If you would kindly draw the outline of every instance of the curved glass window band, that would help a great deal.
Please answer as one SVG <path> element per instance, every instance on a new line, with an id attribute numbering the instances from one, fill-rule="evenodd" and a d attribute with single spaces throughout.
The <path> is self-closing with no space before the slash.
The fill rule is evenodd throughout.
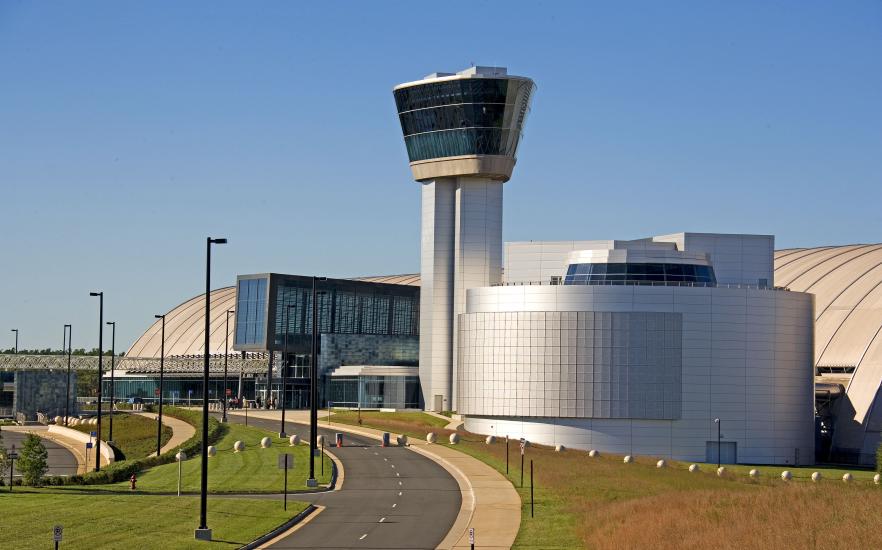
<path id="1" fill-rule="evenodd" d="M 508 138 L 509 130 L 493 128 L 469 128 L 465 129 L 433 132 L 405 136 L 405 141 L 409 158 L 411 162 L 444 157 L 471 155 L 509 155 L 513 153 L 508 151 Z"/>

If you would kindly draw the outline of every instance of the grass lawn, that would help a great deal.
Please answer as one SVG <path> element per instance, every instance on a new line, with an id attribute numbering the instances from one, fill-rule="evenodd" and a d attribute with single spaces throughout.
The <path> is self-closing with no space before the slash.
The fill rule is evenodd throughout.
<path id="1" fill-rule="evenodd" d="M 136 459 L 145 457 L 156 451 L 156 438 L 157 434 L 156 421 L 134 414 L 123 413 L 121 414 L 115 413 L 113 421 L 114 427 L 114 442 L 116 447 L 124 456 L 117 456 L 117 460 Z M 102 419 L 102 426 L 101 439 L 106 441 L 109 437 L 109 417 L 105 415 Z M 162 445 L 166 444 L 172 436 L 173 431 L 170 427 L 163 425 L 162 434 Z M 80 425 L 70 427 L 87 434 L 96 430 L 98 426 Z"/>
<path id="2" fill-rule="evenodd" d="M 520 457 L 516 440 L 509 443 L 509 478 L 522 498 L 522 520 L 514 548 L 581 548 L 604 549 L 637 548 L 671 549 L 678 548 L 882 548 L 882 533 L 870 520 L 882 506 L 882 489 L 869 481 L 874 472 L 853 470 L 856 481 L 847 485 L 840 480 L 845 470 L 833 468 L 790 468 L 775 466 L 756 466 L 762 473 L 760 480 L 752 480 L 746 475 L 752 466 L 733 466 L 723 479 L 715 475 L 716 465 L 702 465 L 702 472 L 689 474 L 687 464 L 674 462 L 664 469 L 655 468 L 656 458 L 638 457 L 634 464 L 625 465 L 620 455 L 607 455 L 592 459 L 583 451 L 556 452 L 546 447 L 531 445 L 526 454 L 524 488 L 520 488 Z M 429 414 L 412 422 L 395 413 L 362 413 L 362 425 L 424 439 L 429 428 L 437 433 L 439 443 L 446 445 L 448 431 L 438 428 Z M 486 446 L 483 436 L 460 431 L 461 443 L 454 448 L 476 457 L 505 474 L 505 439 Z M 534 461 L 536 518 L 530 518 L 529 461 Z M 332 421 L 357 425 L 355 413 L 336 413 Z M 784 484 L 778 476 L 788 468 L 798 481 Z M 821 471 L 825 479 L 816 485 L 806 480 L 813 471 Z"/>
<path id="3" fill-rule="evenodd" d="M 167 549 L 237 548 L 272 530 L 304 509 L 308 504 L 289 500 L 287 512 L 283 511 L 281 502 L 273 500 L 230 498 L 212 498 L 208 504 L 208 526 L 213 529 L 213 543 L 194 541 L 194 531 L 199 519 L 199 499 L 192 497 L 129 495 L 99 495 L 2 493 L 0 497 L 0 539 L 4 548 L 52 548 L 52 526 L 61 524 L 64 528 L 61 549 L 120 548 Z"/>
<path id="4" fill-rule="evenodd" d="M 303 444 L 290 448 L 288 441 L 278 439 L 278 434 L 257 428 L 234 424 L 225 424 L 226 433 L 217 444 L 217 455 L 209 460 L 209 491 L 215 493 L 235 493 L 242 492 L 265 493 L 277 493 L 283 490 L 283 471 L 278 468 L 277 457 L 281 452 L 294 454 L 294 468 L 288 471 L 288 491 L 306 490 L 305 482 L 308 475 L 309 446 Z M 170 463 L 147 470 L 138 475 L 137 487 L 139 492 L 155 493 L 160 492 L 177 492 L 178 463 Z M 201 459 L 199 454 L 188 458 L 182 465 L 182 492 L 196 492 L 200 491 L 200 477 Z M 105 490 L 129 492 L 128 481 L 107 485 L 73 486 L 58 487 L 58 490 L 72 491 L 87 490 Z M 330 458 L 325 457 L 324 476 L 320 475 L 322 462 L 316 457 L 315 468 L 319 483 L 324 485 L 330 481 L 332 468 Z M 233 443 L 238 440 L 245 442 L 245 451 L 238 453 L 233 453 Z M 269 436 L 273 445 L 266 449 L 261 448 L 259 442 L 264 436 Z"/>

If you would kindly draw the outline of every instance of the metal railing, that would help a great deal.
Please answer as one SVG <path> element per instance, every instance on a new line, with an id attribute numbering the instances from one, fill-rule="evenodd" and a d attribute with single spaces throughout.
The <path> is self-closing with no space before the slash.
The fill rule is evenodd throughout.
<path id="1" fill-rule="evenodd" d="M 664 281 L 625 280 L 615 281 L 567 281 L 546 280 L 544 281 L 534 281 L 504 282 L 492 284 L 493 287 L 504 286 L 642 286 L 667 287 L 725 288 L 788 291 L 788 287 L 753 284 L 733 283 L 708 283 L 704 282 Z"/>

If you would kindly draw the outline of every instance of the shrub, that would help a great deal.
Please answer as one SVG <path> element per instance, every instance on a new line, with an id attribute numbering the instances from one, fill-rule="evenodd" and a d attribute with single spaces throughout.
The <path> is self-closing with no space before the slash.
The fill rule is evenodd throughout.
<path id="1" fill-rule="evenodd" d="M 876 457 L 876 469 L 878 472 L 882 472 L 882 444 L 881 442 L 878 448 L 877 446 Z"/>
<path id="2" fill-rule="evenodd" d="M 35 486 L 39 485 L 43 477 L 48 470 L 48 454 L 46 449 L 39 437 L 31 433 L 25 438 L 18 462 L 18 469 L 22 474 L 25 484 Z"/>

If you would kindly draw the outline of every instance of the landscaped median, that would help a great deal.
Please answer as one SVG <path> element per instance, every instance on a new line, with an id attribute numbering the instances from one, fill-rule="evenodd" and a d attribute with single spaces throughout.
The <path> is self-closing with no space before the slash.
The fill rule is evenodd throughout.
<path id="1" fill-rule="evenodd" d="M 589 457 L 587 451 L 565 450 L 560 453 L 549 447 L 530 445 L 525 452 L 524 486 L 520 486 L 521 473 L 518 440 L 509 441 L 508 479 L 518 492 L 522 503 L 520 528 L 513 548 L 589 548 L 596 549 L 641 548 L 667 549 L 721 547 L 757 549 L 778 548 L 882 548 L 882 534 L 870 520 L 882 506 L 882 486 L 874 485 L 871 471 L 853 472 L 854 480 L 849 483 L 841 481 L 844 470 L 835 469 L 758 466 L 761 475 L 756 480 L 748 476 L 750 466 L 728 467 L 723 476 L 717 476 L 716 465 L 700 465 L 699 471 L 690 473 L 687 464 L 669 460 L 662 469 L 657 467 L 658 457 L 638 457 L 627 465 L 620 454 Z M 459 443 L 451 447 L 442 419 L 417 413 L 360 412 L 350 411 L 335 411 L 334 422 L 404 434 L 424 441 L 428 430 L 437 434 L 437 445 L 447 446 L 475 457 L 505 475 L 506 469 L 505 438 L 487 444 L 484 436 L 459 431 Z M 534 468 L 535 517 L 530 517 L 530 460 Z M 779 474 L 786 469 L 794 475 L 791 482 L 782 481 Z M 808 481 L 813 471 L 823 472 L 819 483 Z"/>

